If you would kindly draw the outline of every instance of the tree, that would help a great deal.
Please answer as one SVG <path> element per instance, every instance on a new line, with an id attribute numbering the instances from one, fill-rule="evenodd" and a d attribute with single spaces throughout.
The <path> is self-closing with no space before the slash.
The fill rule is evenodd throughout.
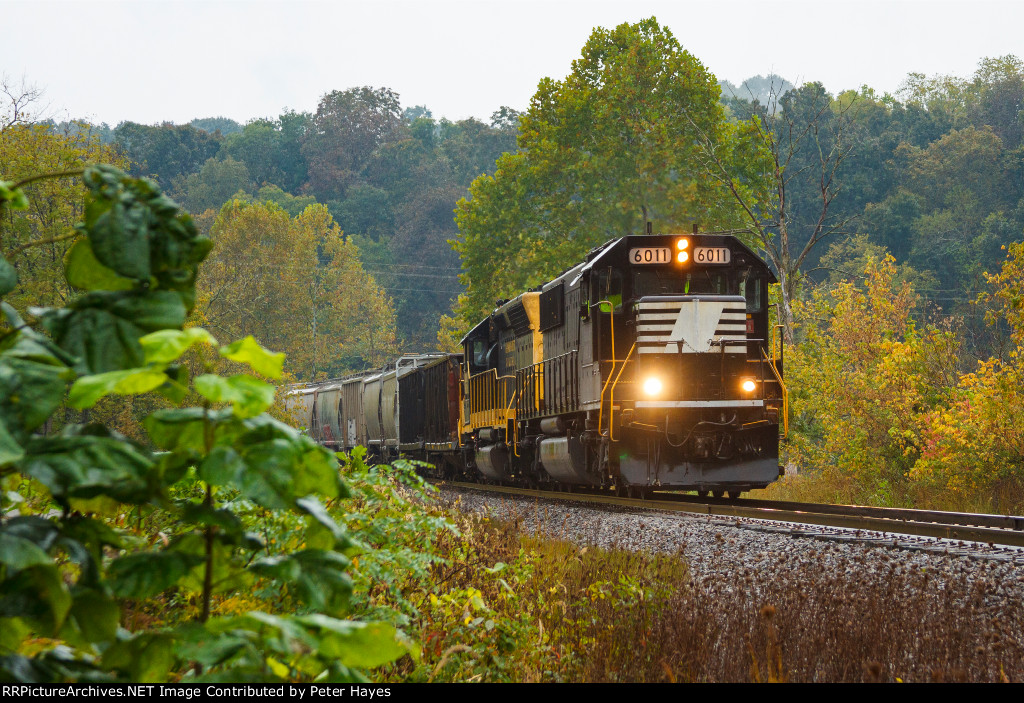
<path id="1" fill-rule="evenodd" d="M 730 141 L 714 138 L 699 128 L 704 172 L 726 187 L 745 215 L 745 223 L 753 230 L 757 245 L 764 250 L 779 279 L 781 304 L 780 323 L 784 325 L 787 340 L 792 342 L 794 323 L 792 308 L 804 265 L 820 243 L 835 234 L 844 232 L 852 217 L 837 215 L 833 206 L 843 187 L 841 171 L 852 152 L 850 109 L 857 103 L 854 95 L 836 103 L 820 83 L 811 83 L 789 91 L 752 117 L 731 127 L 750 158 L 738 160 L 729 150 Z"/>
<path id="2" fill-rule="evenodd" d="M 904 502 L 911 472 L 923 449 L 929 411 L 945 403 L 956 383 L 957 337 L 947 325 L 917 325 L 913 318 L 918 298 L 908 282 L 902 281 L 891 255 L 881 260 L 867 260 L 863 269 L 864 282 L 844 282 L 814 290 L 808 301 L 796 301 L 803 340 L 787 355 L 786 368 L 796 422 L 795 437 L 791 447 L 792 457 L 807 468 L 832 478 L 841 491 L 838 500 L 880 502 L 887 504 Z"/>
<path id="3" fill-rule="evenodd" d="M 194 302 L 197 268 L 211 248 L 184 214 L 148 180 L 133 179 L 111 166 L 89 166 L 83 174 L 89 193 L 66 270 L 70 285 L 85 292 L 60 308 L 35 308 L 29 323 L 4 301 L 0 347 L 0 591 L 3 595 L 1 679 L 24 684 L 108 681 L 235 680 L 279 682 L 288 679 L 346 682 L 365 680 L 354 667 L 378 667 L 416 649 L 390 624 L 346 621 L 353 581 L 346 573 L 355 544 L 322 503 L 350 496 L 334 455 L 305 435 L 265 414 L 274 399 L 275 387 L 255 376 L 280 379 L 283 357 L 266 350 L 250 337 L 222 346 L 202 328 L 181 329 Z M 147 445 L 133 442 L 97 422 L 67 425 L 58 435 L 46 431 L 50 416 L 65 402 L 86 411 L 107 395 L 140 396 L 153 391 L 177 407 L 159 409 L 146 417 Z M 251 587 L 276 589 L 284 615 L 246 607 L 244 614 L 218 603 L 218 595 Z M 0 181 L 0 212 L 28 207 L 22 183 L 49 179 L 38 174 L 16 182 Z M 134 609 L 152 611 L 174 599 L 174 616 L 155 626 L 131 616 Z M 17 283 L 13 266 L 0 257 L 0 297 Z M 212 372 L 217 358 L 253 371 L 225 377 Z M 193 353 L 204 373 L 192 378 L 181 357 Z M 196 399 L 193 407 L 180 407 L 185 398 Z"/>
<path id="4" fill-rule="evenodd" d="M 310 114 L 286 111 L 276 119 L 258 119 L 250 121 L 241 131 L 227 136 L 221 148 L 219 158 L 233 158 L 244 163 L 256 184 L 260 186 L 273 184 L 290 193 L 297 194 L 307 180 L 307 169 L 305 157 L 301 154 L 301 144 L 312 120 Z"/>
<path id="5" fill-rule="evenodd" d="M 210 209 L 219 210 L 222 205 L 241 192 L 251 192 L 253 184 L 245 164 L 229 157 L 223 160 L 209 159 L 198 172 L 176 179 L 173 185 L 178 199 L 190 213 L 198 214 Z"/>
<path id="6" fill-rule="evenodd" d="M 216 117 L 200 118 L 193 119 L 189 124 L 197 129 L 213 134 L 218 132 L 223 136 L 242 131 L 242 125 L 232 119 L 221 116 Z"/>
<path id="7" fill-rule="evenodd" d="M 42 98 L 44 92 L 35 85 L 28 84 L 24 78 L 17 83 L 4 74 L 0 78 L 0 110 L 0 133 L 14 126 L 28 124 L 40 117 L 35 109 Z"/>
<path id="8" fill-rule="evenodd" d="M 200 321 L 218 336 L 236 338 L 251 335 L 274 342 L 275 347 L 287 351 L 290 370 L 305 379 L 380 364 L 395 353 L 397 347 L 393 309 L 370 275 L 363 271 L 356 245 L 344 242 L 341 232 L 323 205 L 311 205 L 295 218 L 273 203 L 226 202 L 210 232 L 215 245 L 200 282 Z"/>
<path id="9" fill-rule="evenodd" d="M 912 475 L 923 482 L 939 486 L 955 495 L 974 500 L 981 494 L 992 499 L 993 509 L 1007 512 L 1019 509 L 1020 488 L 1024 481 L 1024 356 L 1024 241 L 1010 245 L 1000 273 L 986 276 L 993 289 L 983 297 L 996 305 L 989 315 L 989 322 L 1008 325 L 1011 335 L 1011 349 L 1004 359 L 992 358 L 979 362 L 977 368 L 960 379 L 952 402 L 946 407 L 935 409 L 928 417 L 923 454 Z"/>
<path id="10" fill-rule="evenodd" d="M 64 258 L 75 237 L 73 227 L 82 217 L 81 205 L 84 193 L 83 185 L 68 178 L 37 179 L 23 186 L 28 200 L 24 210 L 6 210 L 3 214 L 3 236 L 0 240 L 0 249 L 18 272 L 19 286 L 5 297 L 7 301 L 23 312 L 31 305 L 58 305 L 69 300 L 72 293 L 63 275 Z M 22 101 L 6 112 L 3 122 L 7 126 L 0 130 L 0 172 L 14 182 L 42 173 L 64 173 L 75 177 L 87 164 L 101 161 L 123 164 L 110 146 L 104 145 L 82 124 L 59 132 L 44 124 L 32 123 L 26 111 L 28 104 Z"/>
<path id="11" fill-rule="evenodd" d="M 153 177 L 163 188 L 169 187 L 176 178 L 185 177 L 199 170 L 206 161 L 215 156 L 220 147 L 220 138 L 189 125 L 176 125 L 167 122 L 155 127 L 124 121 L 115 128 L 115 142 L 131 163 L 133 175 Z"/>
<path id="12" fill-rule="evenodd" d="M 720 182 L 702 176 L 697 141 L 700 136 L 717 145 L 730 137 L 716 79 L 652 17 L 635 24 L 622 24 L 612 30 L 595 28 L 565 80 L 543 79 L 519 125 L 518 152 L 500 157 L 494 176 L 480 176 L 470 188 L 470 197 L 459 201 L 456 217 L 460 235 L 453 245 L 463 258 L 462 281 L 470 287 L 462 313 L 465 322 L 489 310 L 495 298 L 506 297 L 547 278 L 582 257 L 592 247 L 614 237 L 644 232 L 649 220 L 658 232 L 689 228 L 693 222 L 708 228 L 735 226 L 742 217 Z"/>
<path id="13" fill-rule="evenodd" d="M 348 186 L 359 174 L 363 166 L 377 147 L 393 137 L 402 125 L 402 114 L 398 95 L 386 88 L 362 87 L 328 93 L 322 97 L 309 129 L 303 140 L 301 150 L 309 166 L 308 188 L 320 201 L 342 198 Z"/>

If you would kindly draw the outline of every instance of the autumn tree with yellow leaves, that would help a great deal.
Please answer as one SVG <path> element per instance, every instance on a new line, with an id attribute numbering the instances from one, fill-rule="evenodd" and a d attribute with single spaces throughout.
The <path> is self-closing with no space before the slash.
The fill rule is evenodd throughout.
<path id="1" fill-rule="evenodd" d="M 789 454 L 804 470 L 826 479 L 833 486 L 838 500 L 897 504 L 905 501 L 909 478 L 923 447 L 929 410 L 942 405 L 956 381 L 957 336 L 948 326 L 915 322 L 918 299 L 908 282 L 900 283 L 893 257 L 867 260 L 862 283 L 845 282 L 815 291 L 808 301 L 797 304 L 801 341 L 786 358 L 787 380 L 791 388 L 797 430 Z"/>
<path id="2" fill-rule="evenodd" d="M 344 240 L 343 234 L 323 205 L 311 205 L 294 218 L 276 204 L 234 200 L 224 205 L 210 231 L 215 246 L 200 279 L 198 314 L 204 326 L 223 338 L 238 338 L 250 334 L 287 353 L 291 373 L 308 380 L 338 375 L 349 370 L 378 366 L 396 354 L 398 345 L 393 307 L 389 298 L 363 268 L 355 245 Z"/>
<path id="3" fill-rule="evenodd" d="M 1024 485 L 1024 241 L 1007 247 L 1008 256 L 1000 273 L 986 277 L 995 290 L 985 298 L 997 305 L 989 316 L 990 322 L 1009 325 L 1012 347 L 1005 358 L 992 358 L 979 362 L 976 370 L 963 376 L 958 383 L 954 401 L 948 406 L 935 411 L 928 417 L 923 456 L 912 471 L 914 477 L 965 498 L 981 495 L 990 496 L 995 510 L 1010 511 L 1020 510 Z"/>
<path id="4" fill-rule="evenodd" d="M 78 176 L 87 164 L 102 162 L 124 167 L 126 161 L 109 145 L 102 145 L 84 122 L 67 123 L 59 130 L 49 124 L 34 122 L 38 115 L 32 114 L 41 92 L 26 87 L 16 88 L 4 83 L 2 94 L 6 99 L 0 101 L 0 172 L 8 182 L 15 183 L 31 178 L 23 187 L 26 198 L 26 209 L 5 209 L 0 251 L 18 272 L 18 286 L 5 299 L 23 313 L 28 305 L 60 305 L 71 299 L 71 290 L 64 276 L 64 258 L 77 234 L 73 228 L 82 218 L 84 189 Z M 40 174 L 68 174 L 67 178 L 39 178 Z"/>

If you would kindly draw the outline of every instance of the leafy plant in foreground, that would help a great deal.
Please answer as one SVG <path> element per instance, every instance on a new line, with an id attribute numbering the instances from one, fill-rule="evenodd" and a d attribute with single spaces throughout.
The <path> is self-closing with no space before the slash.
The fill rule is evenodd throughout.
<path id="1" fill-rule="evenodd" d="M 220 375 L 213 371 L 219 358 L 247 365 L 255 374 L 278 378 L 284 355 L 267 352 L 250 337 L 222 346 L 203 328 L 182 329 L 195 301 L 196 274 L 212 243 L 198 234 L 190 219 L 149 180 L 130 178 L 110 166 L 92 166 L 83 173 L 88 192 L 80 236 L 64 260 L 68 283 L 85 292 L 62 308 L 32 309 L 30 323 L 2 302 L 6 324 L 0 338 L 0 679 L 28 682 L 71 680 L 163 681 L 183 675 L 208 680 L 360 679 L 359 669 L 379 666 L 413 649 L 392 625 L 344 620 L 352 584 L 345 570 L 358 546 L 328 513 L 318 496 L 332 500 L 348 495 L 333 455 L 298 432 L 264 414 L 274 397 L 274 387 L 250 374 Z M 134 395 L 151 392 L 161 393 L 176 406 L 152 412 L 143 423 L 156 452 L 95 423 L 68 424 L 54 437 L 41 432 L 63 402 L 84 411 L 109 394 Z M 301 604 L 297 615 L 257 612 L 217 617 L 214 596 L 256 583 L 275 583 Z M 285 511 L 305 519 L 302 548 L 277 554 L 240 516 L 254 507 L 271 513 Z M 196 611 L 177 625 L 132 632 L 123 625 L 126 606 L 177 593 L 191 596 L 179 601 Z M 170 533 L 152 541 L 123 529 L 127 516 L 159 523 Z M 0 182 L 0 208 L 27 205 L 18 183 Z M 0 296 L 15 289 L 18 271 L 0 259 Z M 180 359 L 193 349 L 205 372 L 192 379 Z M 39 515 L 19 492 L 43 494 L 49 503 Z M 197 406 L 177 407 L 187 397 L 199 397 Z"/>

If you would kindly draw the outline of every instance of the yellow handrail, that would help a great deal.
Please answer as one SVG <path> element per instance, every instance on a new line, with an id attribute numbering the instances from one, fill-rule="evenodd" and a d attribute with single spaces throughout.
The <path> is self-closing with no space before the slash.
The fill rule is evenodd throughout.
<path id="1" fill-rule="evenodd" d="M 514 389 L 510 402 L 505 412 L 506 424 L 506 432 L 507 430 L 507 425 L 509 418 L 512 413 L 512 407 L 515 403 L 518 392 L 518 389 Z M 517 438 L 517 427 L 518 423 L 516 418 L 512 417 L 513 435 L 513 448 L 514 454 L 517 458 L 519 456 L 516 450 Z"/>
<path id="2" fill-rule="evenodd" d="M 507 422 L 510 411 L 503 412 L 505 400 L 502 393 L 511 381 L 514 385 L 515 376 L 498 376 L 496 368 L 473 376 L 469 379 L 470 399 L 470 424 L 473 429 L 480 427 L 493 427 Z"/>
<path id="3" fill-rule="evenodd" d="M 610 392 L 610 403 L 609 440 L 614 442 L 613 430 L 614 432 L 614 390 L 626 366 L 636 347 L 636 343 L 634 342 L 627 356 L 624 360 L 621 368 L 612 385 Z"/>
<path id="4" fill-rule="evenodd" d="M 601 305 L 607 303 L 610 307 L 611 352 L 611 368 L 607 379 L 602 388 L 599 400 L 599 416 L 598 429 L 599 433 L 602 425 L 603 411 L 603 400 L 606 389 L 611 381 L 611 377 L 614 372 L 616 361 L 615 356 L 614 333 L 614 305 L 608 300 L 601 300 L 596 303 L 591 305 L 590 309 L 596 306 L 600 308 Z"/>
<path id="5" fill-rule="evenodd" d="M 775 377 L 780 386 L 782 393 L 782 409 L 784 434 L 783 435 L 784 438 L 788 437 L 788 390 L 776 365 L 774 355 L 770 358 L 766 355 L 762 348 L 762 356 L 772 370 Z"/>

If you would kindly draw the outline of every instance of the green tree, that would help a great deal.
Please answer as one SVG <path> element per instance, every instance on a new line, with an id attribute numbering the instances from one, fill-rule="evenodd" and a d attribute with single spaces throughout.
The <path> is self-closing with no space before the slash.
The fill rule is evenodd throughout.
<path id="1" fill-rule="evenodd" d="M 240 192 L 247 193 L 253 189 L 253 183 L 245 164 L 228 157 L 223 160 L 209 158 L 198 172 L 176 179 L 173 184 L 178 199 L 189 212 L 198 214 L 210 209 L 217 210 Z"/>
<path id="2" fill-rule="evenodd" d="M 519 124 L 518 153 L 500 157 L 494 176 L 480 176 L 470 188 L 470 197 L 459 201 L 456 217 L 460 234 L 454 245 L 463 260 L 463 282 L 468 285 L 467 307 L 460 310 L 466 321 L 490 309 L 495 298 L 515 293 L 552 275 L 583 256 L 592 247 L 614 237 L 643 232 L 649 220 L 658 232 L 689 228 L 692 222 L 707 228 L 732 227 L 741 221 L 741 214 L 721 183 L 704 176 L 697 143 L 700 136 L 721 147 L 731 139 L 716 79 L 652 17 L 638 23 L 595 29 L 573 66 L 572 73 L 561 81 L 544 78 Z"/>
<path id="3" fill-rule="evenodd" d="M 229 157 L 244 163 L 256 184 L 260 186 L 273 184 L 290 193 L 297 194 L 307 180 L 306 160 L 301 151 L 301 144 L 312 120 L 310 114 L 286 111 L 276 119 L 258 119 L 250 121 L 241 131 L 227 136 L 221 148 L 220 158 Z"/>
<path id="4" fill-rule="evenodd" d="M 220 147 L 220 139 L 190 125 L 177 125 L 166 123 L 156 126 L 149 126 L 131 122 L 122 122 L 114 131 L 116 144 L 131 163 L 131 170 L 134 175 L 153 177 L 162 187 L 168 188 L 176 178 L 185 177 L 199 170 L 206 161 L 215 156 Z"/>
<path id="5" fill-rule="evenodd" d="M 378 666 L 415 650 L 391 624 L 345 621 L 352 584 L 346 572 L 355 544 L 320 502 L 348 496 L 334 456 L 309 438 L 264 414 L 274 399 L 274 387 L 250 374 L 216 375 L 210 352 L 268 378 L 280 378 L 283 355 L 270 353 L 249 337 L 221 347 L 203 328 L 181 329 L 195 300 L 196 271 L 211 247 L 185 215 L 148 180 L 130 178 L 111 166 L 89 166 L 83 175 L 89 193 L 66 268 L 70 285 L 85 292 L 63 307 L 34 309 L 35 323 L 29 324 L 5 301 L 2 306 L 6 323 L 0 333 L 0 664 L 1 679 L 21 683 L 84 681 L 166 682 L 187 676 L 194 681 L 364 680 L 358 669 Z M 191 395 L 199 404 L 151 412 L 144 423 L 153 449 L 132 442 L 97 423 L 67 426 L 56 436 L 39 431 L 64 400 L 83 410 L 109 395 L 134 396 L 156 390 L 177 405 Z M 253 610 L 236 615 L 218 612 L 218 595 L 255 585 L 276 588 L 291 614 L 279 615 Z M 175 617 L 169 622 L 139 626 L 127 613 L 176 597 Z M 260 518 L 264 535 L 274 525 L 291 521 L 300 538 L 284 549 L 246 528 Z M 28 208 L 21 181 L 0 181 L 0 210 Z M 16 271 L 0 258 L 0 297 L 16 286 Z M 190 349 L 200 361 L 202 374 L 193 379 L 179 361 Z"/>
<path id="6" fill-rule="evenodd" d="M 223 136 L 242 131 L 242 125 L 232 119 L 221 116 L 216 117 L 198 118 L 192 120 L 189 125 L 198 129 L 212 134 L 218 132 Z"/>
<path id="7" fill-rule="evenodd" d="M 730 151 L 730 142 L 702 134 L 700 141 L 704 172 L 727 188 L 744 214 L 745 224 L 752 229 L 757 246 L 764 250 L 779 279 L 780 303 L 780 323 L 784 325 L 787 340 L 792 341 L 794 325 L 793 307 L 805 268 L 819 252 L 820 244 L 836 234 L 849 234 L 847 227 L 852 217 L 835 208 L 836 200 L 843 190 L 843 168 L 853 150 L 850 111 L 856 95 L 836 102 L 820 83 L 808 83 L 773 100 L 749 119 L 732 125 L 742 158 Z"/>
<path id="8" fill-rule="evenodd" d="M 918 298 L 909 283 L 901 279 L 891 255 L 881 260 L 868 259 L 863 270 L 864 281 L 847 281 L 814 290 L 809 300 L 796 302 L 796 310 L 803 339 L 787 356 L 786 368 L 797 428 L 791 447 L 791 457 L 803 467 L 833 480 L 839 501 L 869 501 L 886 504 L 906 502 L 911 472 L 923 449 L 929 411 L 946 403 L 956 382 L 958 339 L 949 325 L 916 324 L 913 317 Z"/>

